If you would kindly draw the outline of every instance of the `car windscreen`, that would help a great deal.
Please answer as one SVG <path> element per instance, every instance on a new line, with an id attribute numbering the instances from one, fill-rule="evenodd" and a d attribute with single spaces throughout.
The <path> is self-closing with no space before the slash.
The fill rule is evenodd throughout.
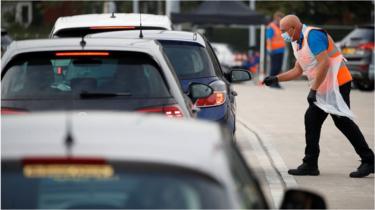
<path id="1" fill-rule="evenodd" d="M 41 209 L 110 209 L 114 208 L 121 209 L 195 209 L 208 208 L 212 209 L 223 208 L 229 208 L 228 198 L 224 189 L 220 184 L 208 176 L 194 171 L 175 167 L 152 164 L 130 164 L 119 162 L 115 164 L 34 164 L 21 166 L 14 162 L 2 162 L 1 192 L 2 208 L 9 209 L 13 208 L 20 209 L 36 208 Z"/>
<path id="2" fill-rule="evenodd" d="M 13 60 L 3 72 L 2 77 L 2 99 L 62 99 L 93 95 L 126 97 L 131 98 L 166 98 L 171 97 L 169 90 L 161 70 L 153 59 L 148 54 L 133 52 L 89 52 L 57 52 L 31 53 L 20 55 Z"/>
<path id="3" fill-rule="evenodd" d="M 374 42 L 374 28 L 368 27 L 364 27 L 362 28 L 358 28 L 354 30 L 350 33 L 344 38 L 344 42 L 351 41 L 360 41 L 364 40 Z"/>
<path id="4" fill-rule="evenodd" d="M 165 52 L 173 67 L 174 68 L 179 79 L 187 79 L 207 77 L 215 76 L 214 68 L 211 61 L 205 48 L 199 44 L 191 42 L 172 41 L 160 40 L 159 42 L 162 44 L 164 52 Z"/>

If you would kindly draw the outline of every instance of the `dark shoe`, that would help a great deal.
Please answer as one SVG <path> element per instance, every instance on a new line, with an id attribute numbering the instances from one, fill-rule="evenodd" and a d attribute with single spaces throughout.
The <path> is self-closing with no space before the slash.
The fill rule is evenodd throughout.
<path id="1" fill-rule="evenodd" d="M 358 167 L 357 171 L 355 171 L 351 173 L 350 172 L 350 177 L 355 178 L 360 178 L 365 177 L 371 174 L 372 173 L 374 173 L 374 163 L 360 163 L 362 164 Z"/>
<path id="2" fill-rule="evenodd" d="M 309 175 L 312 176 L 318 176 L 320 173 L 317 166 L 312 166 L 306 163 L 302 163 L 297 169 L 292 169 L 288 170 L 288 172 L 290 175 L 301 176 Z"/>
<path id="3" fill-rule="evenodd" d="M 279 83 L 270 85 L 271 88 L 280 89 L 284 89 L 278 84 Z"/>

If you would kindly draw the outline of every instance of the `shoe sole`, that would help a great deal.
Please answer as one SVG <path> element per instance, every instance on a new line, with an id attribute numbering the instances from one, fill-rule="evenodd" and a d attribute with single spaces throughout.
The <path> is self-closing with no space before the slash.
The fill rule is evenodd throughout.
<path id="1" fill-rule="evenodd" d="M 374 174 L 374 172 L 370 172 L 370 173 L 359 176 L 352 176 L 350 173 L 349 177 L 354 178 L 363 178 L 368 176 L 372 174 Z"/>
<path id="2" fill-rule="evenodd" d="M 288 172 L 288 174 L 295 176 L 316 176 L 320 175 L 320 174 L 319 170 L 318 172 L 310 173 L 302 173 L 296 174 Z"/>

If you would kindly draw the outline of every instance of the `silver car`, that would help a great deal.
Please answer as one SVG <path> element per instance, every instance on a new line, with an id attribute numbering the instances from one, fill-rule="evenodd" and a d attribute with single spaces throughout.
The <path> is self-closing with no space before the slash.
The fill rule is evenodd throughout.
<path id="1" fill-rule="evenodd" d="M 2 208 L 8 209 L 12 208 L 23 209 L 35 208 L 42 209 L 166 209 L 238 209 L 269 208 L 255 176 L 247 166 L 228 132 L 217 124 L 192 120 L 169 120 L 163 117 L 153 116 L 144 116 L 134 113 L 74 113 L 50 113 L 23 115 L 14 115 L 2 117 L 2 142 L 1 165 L 2 169 L 1 190 Z M 324 203 L 320 197 L 302 191 L 295 190 L 287 192 L 282 208 L 324 208 Z"/>
<path id="2" fill-rule="evenodd" d="M 109 110 L 132 111 L 155 113 L 162 113 L 170 117 L 192 117 L 194 110 L 191 100 L 209 96 L 213 89 L 206 85 L 195 83 L 190 85 L 189 97 L 183 93 L 174 71 L 163 53 L 159 44 L 151 40 L 133 39 L 125 40 L 121 39 L 79 38 L 54 39 L 19 41 L 13 43 L 9 48 L 2 59 L 2 70 L 1 74 L 2 88 L 2 114 L 20 112 L 58 110 Z"/>

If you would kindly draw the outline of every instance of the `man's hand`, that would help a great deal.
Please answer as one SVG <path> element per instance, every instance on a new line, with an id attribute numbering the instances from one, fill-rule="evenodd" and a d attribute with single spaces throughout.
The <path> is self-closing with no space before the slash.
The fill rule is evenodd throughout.
<path id="1" fill-rule="evenodd" d="M 311 89 L 308 95 L 307 100 L 309 103 L 309 104 L 313 104 L 316 100 L 316 92 L 318 91 Z"/>
<path id="2" fill-rule="evenodd" d="M 264 84 L 268 86 L 272 85 L 273 84 L 278 82 L 278 78 L 275 76 L 268 76 L 263 80 L 262 84 Z"/>

